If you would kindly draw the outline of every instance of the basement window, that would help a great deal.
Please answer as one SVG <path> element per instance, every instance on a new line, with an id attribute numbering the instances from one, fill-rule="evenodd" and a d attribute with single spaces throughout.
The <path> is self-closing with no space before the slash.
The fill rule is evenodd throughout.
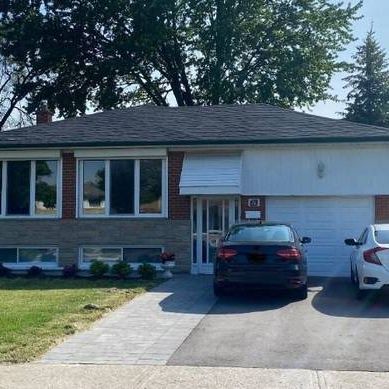
<path id="1" fill-rule="evenodd" d="M 3 263 L 5 265 L 9 264 L 28 265 L 27 267 L 35 265 L 42 265 L 47 264 L 56 265 L 58 261 L 58 247 L 0 247 L 0 263 Z"/>
<path id="2" fill-rule="evenodd" d="M 160 262 L 160 255 L 164 249 L 160 246 L 135 246 L 113 247 L 109 247 L 89 246 L 80 248 L 80 267 L 88 267 L 92 261 L 96 260 L 111 264 L 115 263 L 119 261 L 124 261 L 132 265 L 137 265 L 146 262 L 146 263 L 159 264 Z"/>
<path id="3" fill-rule="evenodd" d="M 89 263 L 95 260 L 102 261 L 108 263 L 112 262 L 113 263 L 117 262 L 122 260 L 122 252 L 121 248 L 113 248 L 91 247 L 82 248 L 82 262 Z"/>

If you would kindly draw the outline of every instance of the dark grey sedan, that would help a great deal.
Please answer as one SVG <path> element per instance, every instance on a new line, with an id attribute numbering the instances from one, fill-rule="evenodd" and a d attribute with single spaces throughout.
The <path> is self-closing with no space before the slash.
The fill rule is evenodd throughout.
<path id="1" fill-rule="evenodd" d="M 220 242 L 216 255 L 214 271 L 214 289 L 215 295 L 220 296 L 229 288 L 271 290 L 278 289 L 290 290 L 300 299 L 307 299 L 307 259 L 305 254 L 304 245 L 311 242 L 311 238 L 305 237 L 300 239 L 295 230 L 288 224 L 271 223 L 257 224 L 250 223 L 234 225 Z"/>

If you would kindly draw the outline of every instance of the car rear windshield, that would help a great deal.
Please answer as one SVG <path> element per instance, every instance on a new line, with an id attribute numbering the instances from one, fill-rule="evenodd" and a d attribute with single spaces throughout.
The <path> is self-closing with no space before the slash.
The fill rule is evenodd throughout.
<path id="1" fill-rule="evenodd" d="M 288 226 L 283 225 L 265 226 L 267 225 L 260 226 L 256 225 L 250 226 L 245 225 L 240 227 L 239 225 L 231 228 L 231 229 L 226 236 L 226 241 L 235 242 L 294 242 L 292 231 Z"/>
<path id="2" fill-rule="evenodd" d="M 381 230 L 375 230 L 375 238 L 377 242 L 377 243 L 384 244 L 389 244 L 389 230 L 379 229 Z"/>

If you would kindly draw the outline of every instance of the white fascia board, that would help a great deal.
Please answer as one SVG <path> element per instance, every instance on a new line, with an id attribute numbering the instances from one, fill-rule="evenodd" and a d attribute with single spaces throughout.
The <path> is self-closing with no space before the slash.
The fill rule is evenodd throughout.
<path id="1" fill-rule="evenodd" d="M 189 186 L 191 187 L 182 187 L 181 185 L 180 190 L 180 195 L 239 195 L 241 191 L 239 187 L 235 186 L 220 186 L 204 187 L 205 186 L 197 187 Z"/>
<path id="2" fill-rule="evenodd" d="M 51 159 L 60 159 L 60 150 L 56 150 L 44 149 L 40 150 L 36 149 L 35 150 L 23 149 L 17 150 L 0 150 L 0 159 L 3 160 L 21 159 L 26 160 L 30 160 L 34 159 L 37 160 L 44 159 L 42 160 Z"/>
<path id="3" fill-rule="evenodd" d="M 167 157 L 167 148 L 125 148 L 121 149 L 113 148 L 94 148 L 92 149 L 75 149 L 74 154 L 76 158 L 126 158 L 157 157 Z"/>

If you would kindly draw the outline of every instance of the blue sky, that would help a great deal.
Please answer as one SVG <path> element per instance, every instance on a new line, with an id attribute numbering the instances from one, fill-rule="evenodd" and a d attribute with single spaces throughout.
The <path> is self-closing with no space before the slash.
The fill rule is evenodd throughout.
<path id="1" fill-rule="evenodd" d="M 361 42 L 370 28 L 372 21 L 374 24 L 374 29 L 376 32 L 376 37 L 380 44 L 387 52 L 389 57 L 389 0 L 364 0 L 364 4 L 360 12 L 364 17 L 354 23 L 354 35 L 358 40 L 350 44 L 347 48 L 347 50 L 340 54 L 340 58 L 351 62 L 351 56 L 355 53 L 357 47 Z M 318 115 L 336 118 L 341 118 L 336 112 L 342 112 L 345 106 L 344 103 L 330 102 L 321 102 L 311 109 L 311 113 Z M 333 93 L 341 99 L 345 98 L 348 91 L 343 88 L 345 82 L 341 79 L 346 75 L 342 74 L 338 74 L 333 77 L 331 85 L 333 89 Z M 352 5 L 358 1 L 351 1 Z"/>

